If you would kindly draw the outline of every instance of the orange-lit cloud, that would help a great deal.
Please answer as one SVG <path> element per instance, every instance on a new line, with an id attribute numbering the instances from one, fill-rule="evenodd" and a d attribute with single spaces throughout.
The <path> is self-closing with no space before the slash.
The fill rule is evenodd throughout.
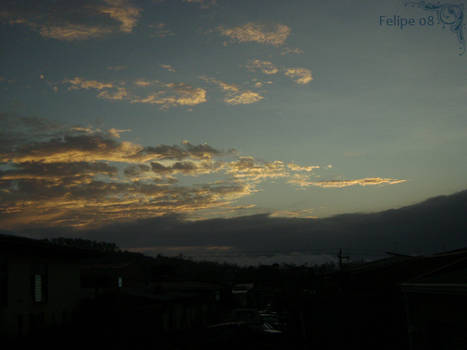
<path id="1" fill-rule="evenodd" d="M 270 217 L 275 217 L 296 218 L 317 218 L 313 213 L 313 209 L 303 209 L 299 210 L 281 210 L 275 211 L 270 214 Z"/>
<path id="2" fill-rule="evenodd" d="M 161 64 L 160 66 L 170 72 L 176 72 L 175 68 L 173 68 L 173 66 L 166 64 Z"/>
<path id="3" fill-rule="evenodd" d="M 11 25 L 24 25 L 39 33 L 42 37 L 64 41 L 85 40 L 102 37 L 117 32 L 129 33 L 133 31 L 141 15 L 142 10 L 126 0 L 104 0 L 97 2 L 84 1 L 67 3 L 67 6 L 47 7 L 36 7 L 26 8 L 19 5 L 10 6 L 7 11 L 0 11 L 0 20 Z M 91 17 L 93 21 L 89 20 Z"/>
<path id="4" fill-rule="evenodd" d="M 75 77 L 71 79 L 65 79 L 63 82 L 69 85 L 68 90 L 85 89 L 91 89 L 102 90 L 108 88 L 112 88 L 115 86 L 111 83 L 105 83 L 94 80 L 87 80 L 83 78 L 79 77 Z"/>
<path id="5" fill-rule="evenodd" d="M 248 90 L 235 95 L 226 97 L 224 100 L 227 103 L 232 105 L 245 104 L 250 104 L 255 103 L 263 99 L 264 97 L 259 94 L 259 93 L 251 91 Z"/>
<path id="6" fill-rule="evenodd" d="M 257 59 L 253 59 L 255 60 L 251 60 L 247 65 L 247 68 L 252 71 L 254 71 L 259 70 L 265 74 L 270 75 L 276 74 L 280 71 L 279 70 L 276 66 L 269 61 L 264 61 Z"/>
<path id="7" fill-rule="evenodd" d="M 248 104 L 255 103 L 265 98 L 258 93 L 250 90 L 243 90 L 238 86 L 234 84 L 230 84 L 216 79 L 202 76 L 201 79 L 205 81 L 216 85 L 226 93 L 224 98 L 224 102 L 231 105 Z"/>
<path id="8" fill-rule="evenodd" d="M 265 61 L 258 59 L 251 59 L 245 67 L 250 71 L 259 71 L 267 75 L 274 75 L 281 72 L 286 76 L 294 80 L 298 84 L 303 85 L 307 84 L 312 81 L 312 77 L 311 70 L 306 68 L 296 67 L 278 67 L 269 61 Z M 259 87 L 263 86 L 259 83 Z"/>
<path id="9" fill-rule="evenodd" d="M 120 101 L 126 101 L 132 103 L 137 103 L 154 104 L 158 105 L 163 109 L 179 106 L 194 106 L 203 103 L 207 101 L 207 93 L 205 89 L 192 86 L 183 82 L 173 83 L 164 83 L 158 80 L 149 81 L 144 79 L 139 79 L 133 82 L 133 87 L 124 81 L 110 82 L 102 82 L 95 80 L 90 80 L 79 77 L 75 77 L 71 79 L 65 79 L 62 83 L 68 86 L 68 90 L 93 89 L 98 91 L 97 97 L 102 99 Z M 152 91 L 143 96 L 137 96 L 141 92 L 134 90 L 140 88 L 149 88 L 150 86 Z"/>
<path id="10" fill-rule="evenodd" d="M 237 160 L 229 163 L 227 172 L 235 178 L 250 181 L 256 181 L 266 179 L 276 178 L 280 178 L 288 176 L 288 173 L 284 164 L 282 161 L 262 162 L 257 161 L 254 157 L 250 156 L 242 156 Z"/>
<path id="11" fill-rule="evenodd" d="M 126 0 L 104 0 L 105 4 L 99 8 L 99 12 L 107 15 L 111 18 L 119 22 L 120 22 L 120 30 L 123 32 L 131 32 L 136 25 L 138 19 L 141 13 L 141 9 L 135 6 Z"/>
<path id="12" fill-rule="evenodd" d="M 108 130 L 108 133 L 112 136 L 118 138 L 120 138 L 120 134 L 124 132 L 129 132 L 132 130 L 130 129 L 118 129 L 112 128 Z"/>
<path id="13" fill-rule="evenodd" d="M 154 83 L 143 79 L 139 79 L 135 81 L 134 84 L 140 87 L 145 87 L 149 86 L 153 84 Z"/>
<path id="14" fill-rule="evenodd" d="M 300 172 L 310 172 L 314 170 L 314 169 L 318 169 L 321 167 L 319 166 L 301 166 L 294 163 L 288 163 L 287 166 L 290 170 Z"/>
<path id="15" fill-rule="evenodd" d="M 75 24 L 68 23 L 60 25 L 41 25 L 38 30 L 41 36 L 48 38 L 65 41 L 84 40 L 101 37 L 108 34 L 112 32 L 111 28 L 104 27 L 100 26 L 94 26 L 82 24 Z M 30 24 L 31 28 L 36 28 L 36 25 Z"/>
<path id="16" fill-rule="evenodd" d="M 218 30 L 223 36 L 230 38 L 232 42 L 237 42 L 241 43 L 250 42 L 255 42 L 263 44 L 267 44 L 275 46 L 279 46 L 283 44 L 291 33 L 291 29 L 287 25 L 279 24 L 276 25 L 272 28 L 268 28 L 264 25 L 251 22 L 240 26 L 229 28 L 219 27 Z"/>
<path id="17" fill-rule="evenodd" d="M 406 180 L 380 177 L 345 180 L 313 181 L 311 174 L 320 166 L 288 163 L 279 160 L 261 161 L 252 156 L 241 156 L 234 150 L 223 151 L 206 144 L 192 144 L 185 140 L 179 145 L 167 145 L 145 146 L 129 141 L 120 140 L 121 134 L 126 131 L 113 128 L 104 131 L 90 126 L 77 126 L 69 127 L 38 118 L 30 118 L 0 113 L 0 118 L 1 130 L 0 157 L 0 225 L 6 229 L 24 228 L 31 226 L 71 226 L 77 228 L 95 227 L 103 224 L 166 215 L 182 215 L 193 220 L 219 216 L 226 217 L 249 213 L 255 207 L 254 203 L 239 203 L 235 202 L 259 191 L 262 182 L 279 180 L 305 188 L 312 186 L 327 188 L 339 188 L 357 185 L 366 186 L 402 183 Z M 280 217 L 311 217 L 311 210 L 278 210 L 270 215 Z"/>
<path id="18" fill-rule="evenodd" d="M 288 182 L 303 187 L 314 186 L 324 188 L 341 188 L 359 185 L 360 186 L 370 186 L 383 185 L 387 184 L 390 185 L 403 183 L 407 181 L 402 179 L 384 178 L 379 177 L 367 178 L 356 179 L 350 180 L 333 180 L 315 181 L 311 181 L 305 177 L 297 175 Z"/>
<path id="19" fill-rule="evenodd" d="M 127 98 L 128 94 L 127 90 L 126 89 L 122 87 L 118 87 L 115 91 L 111 91 L 105 90 L 99 93 L 96 97 L 109 100 L 123 100 Z"/>
<path id="20" fill-rule="evenodd" d="M 206 102 L 206 91 L 202 88 L 196 88 L 184 83 L 169 83 L 164 85 L 169 91 L 162 90 L 151 93 L 145 97 L 134 98 L 130 101 L 133 103 L 143 103 L 160 105 L 162 109 L 167 109 L 176 106 L 194 106 Z"/>
<path id="21" fill-rule="evenodd" d="M 289 77 L 293 79 L 296 83 L 304 85 L 305 84 L 307 84 L 312 81 L 312 79 L 311 70 L 304 68 L 287 68 L 284 74 Z"/>

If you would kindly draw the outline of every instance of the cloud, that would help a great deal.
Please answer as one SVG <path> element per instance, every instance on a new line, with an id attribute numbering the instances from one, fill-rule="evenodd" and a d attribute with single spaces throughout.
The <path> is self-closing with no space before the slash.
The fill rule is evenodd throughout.
<path id="1" fill-rule="evenodd" d="M 304 53 L 303 50 L 302 50 L 298 48 L 292 48 L 286 47 L 281 51 L 281 55 L 294 54 L 302 54 Z"/>
<path id="2" fill-rule="evenodd" d="M 233 84 L 231 84 L 218 80 L 217 79 L 204 76 L 201 76 L 200 79 L 206 82 L 216 85 L 224 91 L 227 92 L 231 93 L 235 93 L 240 91 L 240 89 L 237 85 Z"/>
<path id="3" fill-rule="evenodd" d="M 242 179 L 248 181 L 255 181 L 262 180 L 268 178 L 280 178 L 288 176 L 288 173 L 283 162 L 282 161 L 262 162 L 257 161 L 254 157 L 250 156 L 242 156 L 237 160 L 229 163 L 227 172 L 233 176 L 238 179 Z"/>
<path id="4" fill-rule="evenodd" d="M 160 23 L 151 24 L 148 26 L 151 30 L 150 36 L 153 37 L 162 38 L 166 38 L 166 37 L 175 35 L 175 33 L 171 31 L 171 30 L 167 28 L 167 24 L 162 22 L 158 22 Z"/>
<path id="5" fill-rule="evenodd" d="M 304 85 L 304 84 L 308 84 L 312 79 L 311 70 L 304 68 L 287 68 L 284 74 L 289 77 L 293 79 L 296 83 Z"/>
<path id="6" fill-rule="evenodd" d="M 49 140 L 21 145 L 13 151 L 6 153 L 0 153 L 0 162 L 7 162 L 19 163 L 32 162 L 52 163 L 67 162 L 78 162 L 83 161 L 88 162 L 106 160 L 110 161 L 123 162 L 138 161 L 139 157 L 145 157 L 140 153 L 144 150 L 142 146 L 129 142 L 118 142 L 101 134 L 69 135 L 69 134 L 59 138 L 54 138 Z"/>
<path id="7" fill-rule="evenodd" d="M 467 236 L 458 233 L 467 232 L 467 223 L 465 219 L 465 209 L 467 205 L 467 190 L 452 195 L 433 198 L 411 206 L 368 214 L 348 214 L 326 218 L 312 219 L 277 217 L 272 217 L 268 214 L 195 221 L 187 221 L 176 215 L 169 215 L 123 222 L 119 221 L 103 226 L 80 231 L 73 231 L 70 235 L 96 240 L 116 242 L 122 248 L 133 248 L 150 255 L 152 247 L 155 253 L 168 254 L 168 250 L 160 251 L 167 246 L 174 255 L 184 251 L 185 247 L 197 247 L 198 251 L 190 248 L 190 256 L 219 261 L 228 261 L 249 264 L 282 262 L 278 258 L 283 258 L 286 263 L 317 263 L 334 261 L 339 248 L 353 259 L 373 259 L 386 256 L 385 251 L 394 251 L 397 241 L 397 252 L 404 254 L 425 254 L 462 248 L 467 246 Z M 63 228 L 58 231 L 50 228 L 41 230 L 45 236 L 63 235 Z M 207 247 L 230 247 L 224 250 L 215 252 L 209 257 L 207 253 Z"/>
<path id="8" fill-rule="evenodd" d="M 211 216 L 231 216 L 250 212 L 255 203 L 239 203 L 235 202 L 259 191 L 262 183 L 273 180 L 282 179 L 286 182 L 302 186 L 343 187 L 355 185 L 368 186 L 382 184 L 396 184 L 406 181 L 389 178 L 368 178 L 349 180 L 312 181 L 309 174 L 319 166 L 288 163 L 279 160 L 261 161 L 250 155 L 240 155 L 234 150 L 223 151 L 206 144 L 195 144 L 185 141 L 177 145 L 142 145 L 120 139 L 122 133 L 129 130 L 111 128 L 107 130 L 81 125 L 68 126 L 37 118 L 26 117 L 0 112 L 0 226 L 12 229 L 32 227 L 71 227 L 84 229 L 114 222 L 122 223 L 130 220 L 151 218 L 169 215 L 182 215 L 186 218 L 199 220 Z M 278 217 L 298 215 L 303 217 L 311 213 L 304 211 L 292 211 L 282 210 L 271 214 Z"/>
<path id="9" fill-rule="evenodd" d="M 194 106 L 203 103 L 207 101 L 206 92 L 203 88 L 193 87 L 190 85 L 182 82 L 174 83 L 164 83 L 157 80 L 151 81 L 140 79 L 136 80 L 133 84 L 140 88 L 144 88 L 153 87 L 153 91 L 149 93 L 144 97 L 138 96 L 131 86 L 123 87 L 127 85 L 125 81 L 113 82 L 102 82 L 95 80 L 89 80 L 79 77 L 73 77 L 75 78 L 63 80 L 63 84 L 68 85 L 68 90 L 91 89 L 99 91 L 96 97 L 107 100 L 122 101 L 127 101 L 131 103 L 140 103 L 160 105 L 163 110 L 173 107 L 180 106 Z"/>
<path id="10" fill-rule="evenodd" d="M 9 192 L 3 195 L 4 200 L 0 207 L 0 221 L 3 227 L 21 227 L 49 225 L 71 226 L 76 228 L 100 225 L 117 221 L 123 222 L 130 219 L 153 217 L 174 213 L 186 214 L 203 209 L 213 208 L 249 194 L 248 186 L 239 184 L 220 185 L 180 186 L 134 182 L 114 182 L 93 180 L 85 182 L 75 183 L 71 185 L 53 182 L 49 180 L 16 180 L 14 190 L 10 185 Z M 47 191 L 40 189 L 46 187 Z"/>
<path id="11" fill-rule="evenodd" d="M 73 77 L 75 78 L 63 80 L 63 83 L 69 84 L 68 90 L 85 89 L 91 89 L 102 90 L 108 88 L 112 88 L 115 86 L 111 83 L 105 83 L 94 80 L 88 80 L 78 77 Z"/>
<path id="12" fill-rule="evenodd" d="M 153 84 L 154 83 L 143 79 L 139 79 L 135 81 L 134 84 L 140 87 L 145 87 L 149 86 Z"/>
<path id="13" fill-rule="evenodd" d="M 4 10 L 0 10 L 0 20 L 11 25 L 25 25 L 37 32 L 43 37 L 48 38 L 65 41 L 85 40 L 102 37 L 117 32 L 129 33 L 133 31 L 141 14 L 142 10 L 135 6 L 130 2 L 126 0 L 104 0 L 97 2 L 84 0 L 79 2 L 59 1 L 54 4 L 53 8 L 41 6 L 28 6 L 13 5 L 8 7 Z M 112 21 L 107 21 L 109 17 Z"/>
<path id="14" fill-rule="evenodd" d="M 184 83 L 168 83 L 164 86 L 169 89 L 169 91 L 161 90 L 150 94 L 145 97 L 139 98 L 135 98 L 130 101 L 133 103 L 143 103 L 160 105 L 162 109 L 166 109 L 177 106 L 194 106 L 206 102 L 206 90 L 200 88 L 196 88 Z"/>
<path id="15" fill-rule="evenodd" d="M 179 145 L 163 145 L 146 147 L 127 141 L 120 141 L 98 132 L 90 132 L 80 129 L 70 130 L 70 131 L 58 137 L 36 142 L 29 142 L 14 145 L 7 151 L 0 152 L 0 162 L 11 162 L 15 163 L 36 162 L 44 163 L 109 161 L 127 163 L 138 163 L 159 160 L 178 160 L 189 159 L 208 160 L 225 153 L 206 144 L 194 145 L 186 141 Z M 110 135 L 115 136 L 115 129 L 109 129 L 114 131 Z"/>
<path id="16" fill-rule="evenodd" d="M 255 60 L 249 60 L 251 61 L 247 64 L 247 68 L 252 71 L 254 71 L 259 70 L 265 74 L 270 75 L 277 74 L 280 70 L 270 62 L 268 61 L 262 61 L 258 59 L 253 59 Z"/>
<path id="17" fill-rule="evenodd" d="M 105 90 L 99 93 L 96 97 L 109 100 L 123 100 L 127 98 L 128 94 L 127 90 L 126 89 L 122 87 L 118 87 L 115 91 L 111 91 Z"/>
<path id="18" fill-rule="evenodd" d="M 305 177 L 299 175 L 288 181 L 290 183 L 295 184 L 302 187 L 314 186 L 324 188 L 341 188 L 359 185 L 360 186 L 370 186 L 383 185 L 387 184 L 390 185 L 403 183 L 408 181 L 403 179 L 383 178 L 377 177 L 369 178 L 365 178 L 349 180 L 336 180 L 314 181 L 310 181 Z"/>
<path id="19" fill-rule="evenodd" d="M 187 141 L 183 141 L 181 146 L 175 145 L 171 146 L 167 145 L 152 146 L 144 148 L 144 153 L 156 157 L 153 159 L 164 160 L 170 159 L 177 160 L 181 160 L 189 158 L 209 160 L 216 156 L 220 156 L 224 154 L 231 154 L 232 150 L 226 153 L 216 149 L 206 144 L 194 145 Z"/>
<path id="20" fill-rule="evenodd" d="M 301 209 L 299 210 L 281 210 L 275 211 L 270 214 L 270 217 L 275 217 L 294 218 L 318 218 L 312 214 L 313 210 L 314 209 Z"/>
<path id="21" fill-rule="evenodd" d="M 84 40 L 94 38 L 98 38 L 107 35 L 113 31 L 109 28 L 98 26 L 93 26 L 81 24 L 77 24 L 65 23 L 67 24 L 55 25 L 48 25 L 50 26 L 41 25 L 38 30 L 41 36 L 48 38 L 65 41 Z M 33 24 L 29 24 L 32 28 L 36 28 L 37 26 Z"/>
<path id="22" fill-rule="evenodd" d="M 159 162 L 151 162 L 151 168 L 152 172 L 156 174 L 165 176 L 169 175 L 172 176 L 178 174 L 188 175 L 192 176 L 196 176 L 208 174 L 211 174 L 222 168 L 222 164 L 209 161 L 178 161 L 168 165 L 164 165 Z"/>
<path id="23" fill-rule="evenodd" d="M 136 25 L 138 19 L 142 10 L 133 5 L 129 1 L 123 0 L 104 0 L 105 5 L 100 7 L 99 10 L 100 13 L 106 14 L 116 21 L 120 22 L 120 31 L 130 33 Z"/>
<path id="24" fill-rule="evenodd" d="M 12 137 L 0 150 L 0 192 L 2 199 L 0 206 L 0 222 L 3 227 L 13 228 L 33 226 L 71 226 L 76 228 L 99 225 L 113 221 L 124 221 L 130 218 L 142 218 L 173 214 L 188 214 L 207 209 L 222 207 L 253 192 L 250 185 L 230 181 L 185 185 L 177 183 L 176 175 L 197 176 L 215 173 L 223 168 L 223 162 L 212 158 L 234 153 L 220 151 L 206 144 L 195 145 L 185 140 L 181 145 L 162 145 L 145 147 L 131 142 L 118 140 L 122 131 L 112 128 L 105 132 L 89 127 L 76 126 L 56 128 L 40 120 L 23 118 L 19 129 L 28 131 L 24 126 L 29 124 L 33 130 L 27 137 Z M 2 124 L 12 126 L 10 133 L 15 135 L 12 117 L 2 116 Z M 49 125 L 50 133 L 38 133 L 34 128 Z M 128 165 L 122 170 L 122 164 Z"/>
<path id="25" fill-rule="evenodd" d="M 283 67 L 279 68 L 275 66 L 272 62 L 268 61 L 263 61 L 259 59 L 251 59 L 245 67 L 250 71 L 259 71 L 267 75 L 275 75 L 281 71 L 285 75 L 293 79 L 297 83 L 303 85 L 307 84 L 312 81 L 311 70 L 306 68 L 288 67 Z M 260 83 L 259 82 L 258 87 L 260 87 L 264 84 Z"/>
<path id="26" fill-rule="evenodd" d="M 28 180 L 42 180 L 46 179 L 52 181 L 59 182 L 66 178 L 71 178 L 75 180 L 83 180 L 83 176 L 87 179 L 98 174 L 113 175 L 117 175 L 117 168 L 108 164 L 104 163 L 72 162 L 73 163 L 61 162 L 52 163 L 34 162 L 24 162 L 16 165 L 15 169 L 11 169 L 3 171 L 0 170 L 0 181 L 21 180 L 19 179 Z"/>
<path id="27" fill-rule="evenodd" d="M 283 44 L 291 33 L 291 29 L 287 25 L 279 24 L 275 25 L 272 30 L 264 25 L 251 22 L 240 26 L 230 28 L 218 27 L 218 30 L 221 35 L 226 36 L 233 42 L 245 43 L 246 42 L 255 42 L 263 44 L 267 44 L 275 46 L 279 46 Z"/>
<path id="28" fill-rule="evenodd" d="M 165 69 L 169 71 L 170 72 L 176 72 L 175 67 L 174 69 L 171 65 L 165 64 L 161 64 L 160 66 Z"/>
<path id="29" fill-rule="evenodd" d="M 242 92 L 242 93 L 227 97 L 223 100 L 227 103 L 232 105 L 245 104 L 250 104 L 255 103 L 263 99 L 264 97 L 259 94 L 259 93 L 251 91 L 247 90 L 249 91 Z"/>
<path id="30" fill-rule="evenodd" d="M 120 138 L 120 134 L 124 132 L 129 132 L 132 130 L 130 129 L 118 129 L 112 128 L 108 130 L 108 133 L 114 137 L 119 138 Z"/>
<path id="31" fill-rule="evenodd" d="M 231 105 L 246 104 L 251 104 L 259 101 L 265 98 L 258 93 L 250 90 L 243 90 L 238 86 L 234 84 L 229 84 L 225 82 L 216 79 L 202 76 L 201 79 L 209 83 L 215 84 L 220 88 L 226 93 L 224 100 L 224 102 Z"/>
<path id="32" fill-rule="evenodd" d="M 288 163 L 287 166 L 290 170 L 298 172 L 310 172 L 314 170 L 314 169 L 318 169 L 321 167 L 316 165 L 314 166 L 301 166 L 294 163 Z"/>

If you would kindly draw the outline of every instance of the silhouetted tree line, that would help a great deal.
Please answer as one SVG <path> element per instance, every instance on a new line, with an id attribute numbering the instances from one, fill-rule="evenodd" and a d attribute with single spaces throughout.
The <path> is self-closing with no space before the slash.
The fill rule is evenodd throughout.
<path id="1" fill-rule="evenodd" d="M 125 251 L 120 249 L 116 243 L 97 241 L 79 238 L 71 238 L 59 237 L 44 240 L 55 245 L 97 251 L 105 254 L 95 258 L 99 263 L 137 262 L 150 270 L 154 280 L 187 280 L 220 283 L 240 283 L 251 282 L 258 286 L 290 289 L 295 288 L 302 288 L 310 285 L 316 276 L 336 270 L 335 264 L 331 263 L 320 265 L 308 265 L 280 264 L 252 266 L 240 266 L 228 263 L 223 263 L 208 261 L 196 261 L 182 255 L 171 257 L 160 255 L 153 257 L 147 256 L 140 253 Z"/>
<path id="2" fill-rule="evenodd" d="M 81 249 L 94 250 L 102 252 L 119 252 L 120 248 L 114 243 L 90 240 L 86 239 L 76 238 L 69 238 L 59 237 L 57 238 L 45 239 L 50 243 L 61 246 L 72 247 Z"/>

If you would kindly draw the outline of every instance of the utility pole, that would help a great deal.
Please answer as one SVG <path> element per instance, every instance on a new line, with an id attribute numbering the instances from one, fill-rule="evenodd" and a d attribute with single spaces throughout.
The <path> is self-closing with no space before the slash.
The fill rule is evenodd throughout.
<path id="1" fill-rule="evenodd" d="M 342 272 L 343 266 L 343 259 L 345 259 L 349 260 L 350 257 L 348 256 L 343 256 L 342 248 L 340 248 L 337 256 L 338 258 L 339 264 L 339 268 Z"/>

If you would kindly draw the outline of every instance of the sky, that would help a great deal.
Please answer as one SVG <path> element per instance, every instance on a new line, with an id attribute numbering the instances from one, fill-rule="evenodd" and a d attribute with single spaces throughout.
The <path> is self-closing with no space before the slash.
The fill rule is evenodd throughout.
<path id="1" fill-rule="evenodd" d="M 92 231 L 107 225 L 175 216 L 189 222 L 260 215 L 276 218 L 319 219 L 345 213 L 368 213 L 410 205 L 434 196 L 451 194 L 467 188 L 467 78 L 463 15 L 465 0 L 443 3 L 397 0 L 386 1 L 180 0 L 133 1 L 129 0 L 57 1 L 3 1 L 0 7 L 0 192 L 0 225 L 6 230 L 61 228 Z"/>

